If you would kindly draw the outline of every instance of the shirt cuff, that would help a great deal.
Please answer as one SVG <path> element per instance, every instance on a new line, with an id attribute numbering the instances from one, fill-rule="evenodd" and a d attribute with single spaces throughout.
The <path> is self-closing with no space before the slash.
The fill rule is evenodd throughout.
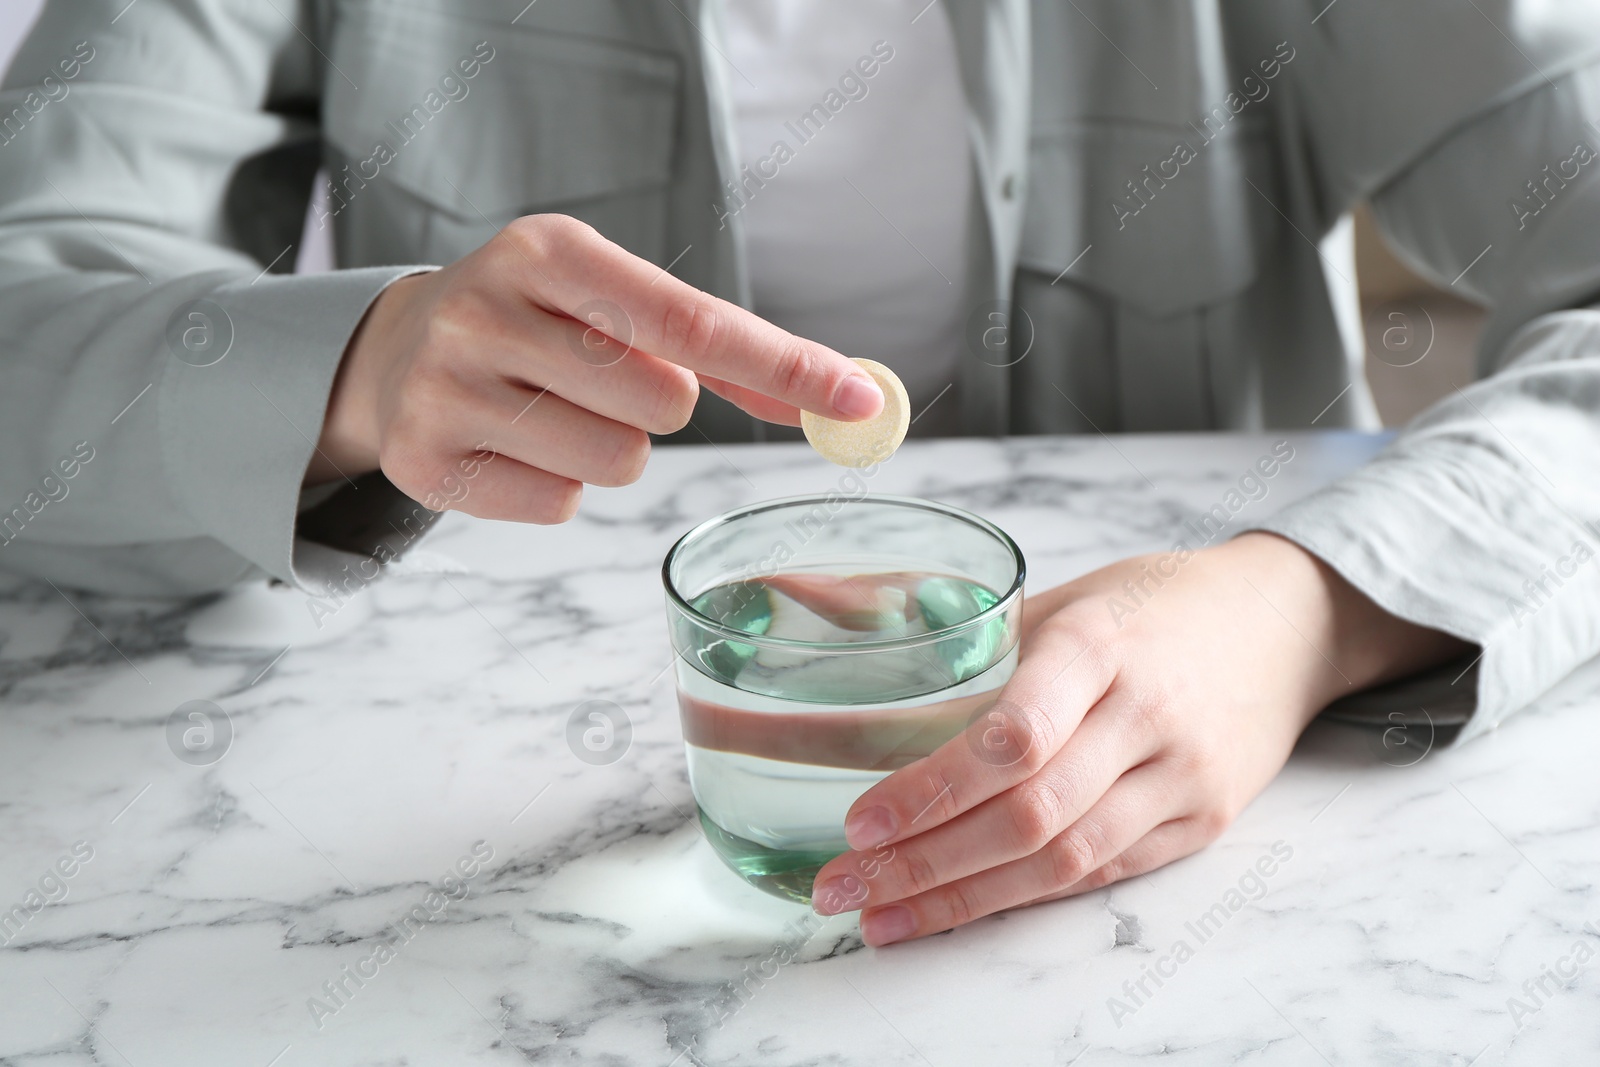
<path id="1" fill-rule="evenodd" d="M 182 362 L 162 377 L 158 387 L 162 460 L 179 500 L 204 533 L 268 575 L 315 594 L 328 586 L 327 553 L 307 552 L 300 531 L 302 483 L 320 433 L 333 381 L 350 338 L 377 295 L 399 278 L 434 269 L 425 265 L 346 270 L 314 275 L 265 275 L 250 283 L 234 282 L 221 286 L 196 306 L 196 327 L 209 331 L 202 358 Z M 372 519 L 391 516 L 404 498 L 382 476 L 353 476 L 337 492 L 307 513 L 320 512 L 340 500 L 342 514 L 365 513 L 367 520 L 347 519 L 344 527 L 372 526 Z M 428 517 L 419 529 L 431 524 L 433 513 L 412 504 Z"/>

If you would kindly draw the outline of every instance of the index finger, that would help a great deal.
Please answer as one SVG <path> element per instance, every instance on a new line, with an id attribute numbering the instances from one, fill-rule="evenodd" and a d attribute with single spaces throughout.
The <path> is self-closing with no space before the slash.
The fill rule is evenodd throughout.
<path id="1" fill-rule="evenodd" d="M 1059 633 L 1045 632 L 1035 638 L 1049 643 L 1039 654 L 1025 657 L 995 703 L 979 712 L 965 730 L 923 759 L 905 767 L 872 786 L 851 806 L 845 825 L 846 841 L 856 851 L 902 840 L 942 824 L 1034 776 L 1073 734 L 1088 710 L 1109 690 L 1112 673 L 1097 656 L 1066 647 Z"/>
<path id="2" fill-rule="evenodd" d="M 879 414 L 885 401 L 876 383 L 853 362 L 826 346 L 793 335 L 730 302 L 702 292 L 609 241 L 584 223 L 540 217 L 537 231 L 523 238 L 537 242 L 548 271 L 529 280 L 539 296 L 562 312 L 661 359 L 828 418 L 852 422 Z M 631 337 L 617 337 L 613 331 L 631 333 Z M 610 322 L 620 313 L 623 323 Z"/>

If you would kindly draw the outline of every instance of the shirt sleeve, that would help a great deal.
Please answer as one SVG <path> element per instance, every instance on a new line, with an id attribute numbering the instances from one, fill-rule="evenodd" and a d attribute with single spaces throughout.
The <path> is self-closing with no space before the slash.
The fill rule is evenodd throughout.
<path id="1" fill-rule="evenodd" d="M 391 266 L 298 277 L 290 274 L 321 146 L 316 118 L 322 69 L 311 5 L 157 0 L 53 0 L 24 45 L 0 89 L 0 565 L 71 587 L 136 595 L 172 595 L 213 590 L 250 576 L 269 575 L 315 590 L 325 584 L 298 534 L 302 483 L 344 347 L 372 301 L 392 280 L 427 267 Z M 407 503 L 385 479 L 368 477 L 343 486 L 365 528 Z"/>
<path id="2" fill-rule="evenodd" d="M 1405 258 L 1423 275 L 1492 309 L 1478 357 L 1480 381 L 1449 396 L 1416 419 L 1369 466 L 1256 525 L 1287 537 L 1319 556 L 1390 613 L 1480 645 L 1475 710 L 1457 738 L 1464 741 L 1497 725 L 1600 650 L 1600 311 L 1600 159 L 1598 27 L 1555 27 L 1549 9 L 1533 4 L 1497 5 L 1495 21 L 1474 5 L 1407 28 L 1382 23 L 1411 7 L 1347 1 L 1327 13 L 1300 91 L 1319 94 L 1303 113 L 1321 187 L 1331 208 L 1368 194 L 1378 223 Z M 1362 40 L 1425 41 L 1439 54 L 1360 58 L 1357 33 Z"/>

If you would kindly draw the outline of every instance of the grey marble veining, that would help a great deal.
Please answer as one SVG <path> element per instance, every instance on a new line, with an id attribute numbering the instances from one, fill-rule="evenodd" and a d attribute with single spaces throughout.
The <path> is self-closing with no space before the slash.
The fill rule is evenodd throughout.
<path id="1" fill-rule="evenodd" d="M 354 1064 L 876 1065 L 1351 1064 L 1600 1064 L 1600 775 L 1600 670 L 1587 668 L 1486 738 L 1402 766 L 1363 729 L 1324 721 L 1312 727 L 1282 774 L 1213 848 L 1141 879 L 883 951 L 862 946 L 853 916 L 825 919 L 747 888 L 721 867 L 692 824 L 657 574 L 667 546 L 694 522 L 747 501 L 832 488 L 841 474 L 800 446 L 662 449 L 638 486 L 590 493 L 576 522 L 547 530 L 449 516 L 413 558 L 313 627 L 300 594 L 258 585 L 203 604 L 114 601 L 8 580 L 0 595 L 0 920 L 0 1064 L 22 1067 Z M 932 497 L 979 511 L 1011 531 L 1028 554 L 1034 591 L 1129 553 L 1170 546 L 1183 522 L 1219 501 L 1274 437 L 1155 436 L 911 443 L 872 480 L 872 490 Z M 1291 435 L 1297 454 L 1247 516 L 1277 507 L 1363 461 L 1379 442 L 1354 435 Z M 631 744 L 616 762 L 591 766 L 568 747 L 568 718 L 587 701 L 609 701 L 631 721 Z M 168 718 L 188 701 L 212 701 L 232 741 L 183 762 L 169 743 Z"/>

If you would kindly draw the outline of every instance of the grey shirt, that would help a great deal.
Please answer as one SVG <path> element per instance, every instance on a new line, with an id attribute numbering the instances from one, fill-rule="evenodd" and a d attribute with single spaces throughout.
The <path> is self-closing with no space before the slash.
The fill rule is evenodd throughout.
<path id="1" fill-rule="evenodd" d="M 961 426 L 972 434 L 1373 425 L 1349 252 L 1348 208 L 1362 198 L 1417 270 L 1493 308 L 1479 357 L 1483 380 L 1424 414 L 1376 462 L 1267 523 L 1322 557 L 1391 612 L 1482 645 L 1472 736 L 1524 704 L 1600 647 L 1594 556 L 1600 516 L 1600 312 L 1600 159 L 1600 4 L 1432 0 L 944 0 L 956 38 L 973 143 L 974 288 L 957 391 Z M 746 303 L 727 88 L 715 0 L 321 0 L 260 4 L 221 0 L 53 0 L 11 69 L 0 106 L 0 565 L 82 588 L 145 594 L 198 592 L 264 573 L 320 591 L 337 559 L 311 540 L 367 551 L 429 520 L 378 476 L 336 490 L 320 511 L 302 513 L 301 483 L 344 344 L 373 297 L 398 276 L 463 256 L 521 213 L 570 213 L 700 288 Z M 286 275 L 318 165 L 335 183 L 330 212 L 340 270 L 320 277 Z M 708 397 L 690 437 L 751 438 L 752 420 Z"/>

